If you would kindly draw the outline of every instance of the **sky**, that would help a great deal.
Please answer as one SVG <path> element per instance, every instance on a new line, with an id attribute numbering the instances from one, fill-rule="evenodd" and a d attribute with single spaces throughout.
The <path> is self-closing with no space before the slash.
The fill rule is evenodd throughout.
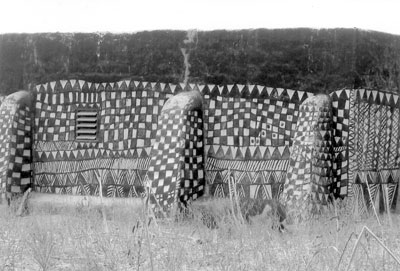
<path id="1" fill-rule="evenodd" d="M 274 0 L 144 0 L 0 0 L 0 33 L 74 32 L 104 32 L 129 33 L 147 30 L 186 30 L 190 29 L 205 30 L 225 29 L 286 28 L 308 27 L 315 28 L 355 28 L 385 32 L 400 35 L 400 1 L 394 0 Z"/>

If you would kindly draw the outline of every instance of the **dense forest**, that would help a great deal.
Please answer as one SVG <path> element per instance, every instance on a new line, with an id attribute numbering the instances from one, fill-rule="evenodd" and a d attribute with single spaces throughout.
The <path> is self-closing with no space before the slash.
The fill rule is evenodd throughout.
<path id="1" fill-rule="evenodd" d="M 54 80 L 71 78 L 100 82 L 115 81 L 127 78 L 150 81 L 172 83 L 185 82 L 185 52 L 189 65 L 188 82 L 220 84 L 255 84 L 325 93 L 345 87 L 354 88 L 372 88 L 400 92 L 400 36 L 377 32 L 354 29 L 281 29 L 269 30 L 265 29 L 226 31 L 148 31 L 128 34 L 94 33 L 90 34 L 76 33 L 4 34 L 0 36 L 0 94 L 8 94 L 20 89 L 26 89 L 35 84 Z"/>

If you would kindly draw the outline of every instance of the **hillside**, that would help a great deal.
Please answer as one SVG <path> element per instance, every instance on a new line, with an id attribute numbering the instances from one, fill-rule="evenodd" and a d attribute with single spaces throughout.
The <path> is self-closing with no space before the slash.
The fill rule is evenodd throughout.
<path id="1" fill-rule="evenodd" d="M 34 84 L 60 79 L 77 78 L 97 82 L 114 81 L 125 78 L 132 78 L 140 80 L 178 83 L 184 81 L 185 73 L 184 57 L 181 48 L 185 48 L 189 56 L 188 61 L 190 65 L 188 82 L 222 84 L 247 83 L 326 93 L 345 87 L 356 88 L 365 87 L 400 92 L 400 36 L 377 32 L 354 29 L 325 29 L 321 30 L 305 29 L 258 29 L 254 30 L 191 32 L 192 36 L 188 37 L 186 31 L 156 31 L 127 34 L 96 33 L 90 34 L 72 33 L 22 34 L 8 34 L 0 35 L 0 94 L 7 94 Z"/>

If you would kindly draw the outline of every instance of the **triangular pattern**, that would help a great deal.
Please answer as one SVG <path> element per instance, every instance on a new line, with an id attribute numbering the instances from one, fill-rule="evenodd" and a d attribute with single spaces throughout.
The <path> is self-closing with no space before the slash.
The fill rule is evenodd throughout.
<path id="1" fill-rule="evenodd" d="M 165 83 L 126 80 L 113 83 L 93 84 L 80 80 L 62 80 L 36 86 L 38 92 L 49 90 L 56 92 L 73 90 L 77 92 L 107 91 L 107 95 L 111 95 L 118 90 L 127 90 L 127 97 L 137 90 L 137 95 L 144 95 L 155 98 L 156 94 L 150 92 L 160 92 L 161 96 L 165 97 L 164 90 L 169 95 L 185 90 L 197 89 L 207 94 L 209 99 L 214 99 L 213 95 L 222 96 L 222 100 L 237 98 L 244 102 L 259 103 L 255 99 L 275 97 L 278 102 L 284 98 L 286 102 L 296 103 L 295 111 L 298 112 L 298 104 L 313 94 L 280 88 L 271 88 L 258 85 L 199 85 L 191 83 L 187 85 L 179 84 L 177 86 Z M 255 182 L 260 182 L 260 177 L 280 183 L 286 175 L 286 171 L 276 171 L 279 163 L 272 163 L 271 160 L 282 161 L 286 163 L 290 156 L 290 142 L 269 143 L 265 140 L 262 146 L 245 146 L 245 144 L 225 145 L 212 144 L 212 146 L 205 144 L 206 152 L 219 165 L 229 165 L 236 178 L 241 175 L 244 182 L 254 182 L 254 176 L 258 176 Z M 379 117 L 369 122 L 362 122 L 369 126 L 375 125 L 375 135 L 373 141 L 368 140 L 366 151 L 377 152 L 379 157 L 369 155 L 367 160 L 373 161 L 378 160 L 380 169 L 384 168 L 380 173 L 380 179 L 389 182 L 396 182 L 398 173 L 390 171 L 393 166 L 383 167 L 386 162 L 390 165 L 395 165 L 397 156 L 396 137 L 390 137 L 388 131 L 398 131 L 398 126 L 394 128 L 397 118 L 394 111 L 392 116 L 387 112 L 380 109 L 381 105 L 394 104 L 398 102 L 398 95 L 383 92 L 360 89 L 356 91 L 344 89 L 331 94 L 331 98 L 336 97 L 332 104 L 335 111 L 341 104 L 338 99 L 348 100 L 355 91 L 355 105 L 363 98 L 363 103 L 374 103 L 379 104 L 370 112 L 380 110 Z M 150 154 L 148 147 L 139 151 L 123 149 L 115 150 L 113 146 L 101 142 L 103 148 L 109 148 L 101 150 L 87 144 L 79 144 L 82 148 L 77 151 L 77 146 L 56 151 L 51 147 L 38 153 L 38 158 L 48 162 L 67 159 L 82 160 L 89 158 L 100 158 L 104 156 L 116 157 L 121 156 L 130 160 L 134 156 L 147 161 Z M 348 164 L 347 144 L 354 140 L 354 135 L 345 133 L 354 128 L 348 124 L 348 111 L 351 106 L 347 103 L 343 107 L 343 112 L 338 109 L 338 117 L 343 119 L 343 130 L 338 133 L 331 135 L 324 130 L 320 134 L 327 138 L 332 136 L 335 147 L 335 155 L 328 153 L 330 147 L 324 141 L 320 147 L 321 154 L 317 157 L 325 161 L 321 162 L 322 168 L 317 171 L 324 175 L 328 173 L 325 167 L 329 164 L 329 160 L 336 159 L 343 165 Z M 263 170 L 259 174 L 250 174 L 240 175 L 234 169 L 235 167 L 254 172 L 261 169 L 270 169 L 268 178 Z M 365 175 L 355 174 L 360 182 L 370 182 L 378 179 L 376 174 L 370 173 Z M 41 95 L 40 99 L 49 99 L 56 102 L 60 101 L 69 102 L 69 94 L 56 99 L 47 95 Z M 135 180 L 144 176 L 147 162 L 141 162 L 144 166 L 142 171 L 132 171 Z M 124 184 L 127 175 L 121 175 L 123 171 L 111 173 L 116 181 L 124 178 Z M 340 166 L 337 168 L 343 172 L 343 176 L 356 172 Z M 83 98 L 87 101 L 94 101 L 96 96 L 84 93 Z M 360 134 L 370 135 L 369 130 L 360 127 Z M 385 124 L 385 133 L 378 129 L 377 123 Z M 215 179 L 216 173 L 210 174 L 206 172 L 206 179 Z M 68 172 L 68 165 L 60 163 L 62 171 Z M 89 163 L 85 163 L 85 169 L 95 168 L 99 165 L 93 162 L 91 167 L 86 167 Z M 375 141 L 377 136 L 387 141 L 391 138 L 390 144 L 383 141 Z M 320 124 L 321 129 L 330 129 L 328 124 Z M 121 191 L 116 187 L 114 194 L 120 197 Z M 360 145 L 355 151 L 364 151 L 364 145 Z M 124 99 L 123 94 L 116 93 L 117 99 Z M 77 193 L 83 192 L 87 188 L 78 188 Z M 297 113 L 293 121 L 292 125 L 296 125 Z M 225 180 L 227 174 L 221 174 L 221 179 Z M 73 94 L 72 99 L 83 96 Z M 259 134 L 259 131 L 250 131 L 251 134 Z M 322 196 L 321 201 L 326 200 L 325 195 L 317 195 Z M 223 170 L 227 168 L 222 167 L 212 169 Z M 323 189 L 318 187 L 318 193 L 322 193 Z M 358 142 L 363 142 L 361 137 L 357 137 Z M 59 183 L 63 178 L 54 179 Z M 382 148 L 391 150 L 385 153 Z M 131 188 L 128 193 L 135 194 Z M 261 123 L 265 119 L 256 119 Z M 350 179 L 343 179 L 345 184 Z M 308 106 L 303 108 L 314 109 Z M 258 107 L 260 111 L 265 109 Z M 293 133 L 287 137 L 293 137 Z M 137 146 L 133 142 L 131 146 Z M 134 167 L 134 161 L 130 167 Z M 110 162 L 107 166 L 113 166 Z M 208 168 L 207 161 L 204 162 Z M 144 92 L 142 88 L 147 88 Z M 361 120 L 361 116 L 356 120 Z M 236 163 L 238 159 L 241 163 Z"/>

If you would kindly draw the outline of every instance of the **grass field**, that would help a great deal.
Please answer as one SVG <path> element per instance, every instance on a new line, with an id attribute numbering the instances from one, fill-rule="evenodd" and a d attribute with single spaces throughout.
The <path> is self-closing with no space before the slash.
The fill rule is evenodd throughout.
<path id="1" fill-rule="evenodd" d="M 288 225 L 286 233 L 281 233 L 271 228 L 271 219 L 267 217 L 259 217 L 250 224 L 237 223 L 229 213 L 218 218 L 218 228 L 210 229 L 203 225 L 200 215 L 195 215 L 189 219 L 179 218 L 175 220 L 160 219 L 156 221 L 150 219 L 142 206 L 119 208 L 109 206 L 105 207 L 106 221 L 99 207 L 76 204 L 72 207 L 56 208 L 50 204 L 30 209 L 28 214 L 22 217 L 16 217 L 13 209 L 2 204 L 0 208 L 0 270 L 292 270 L 379 270 L 400 270 L 400 266 L 370 233 L 362 235 L 358 243 L 356 242 L 363 227 L 367 227 L 382 240 L 384 244 L 396 257 L 400 257 L 400 221 L 396 214 L 391 216 L 391 223 L 387 216 L 380 216 L 380 224 L 373 216 L 359 222 L 350 215 L 343 214 L 337 217 L 332 213 L 298 225 Z M 220 209 L 221 202 L 214 201 L 210 208 Z M 351 253 L 357 243 L 354 258 Z"/>

